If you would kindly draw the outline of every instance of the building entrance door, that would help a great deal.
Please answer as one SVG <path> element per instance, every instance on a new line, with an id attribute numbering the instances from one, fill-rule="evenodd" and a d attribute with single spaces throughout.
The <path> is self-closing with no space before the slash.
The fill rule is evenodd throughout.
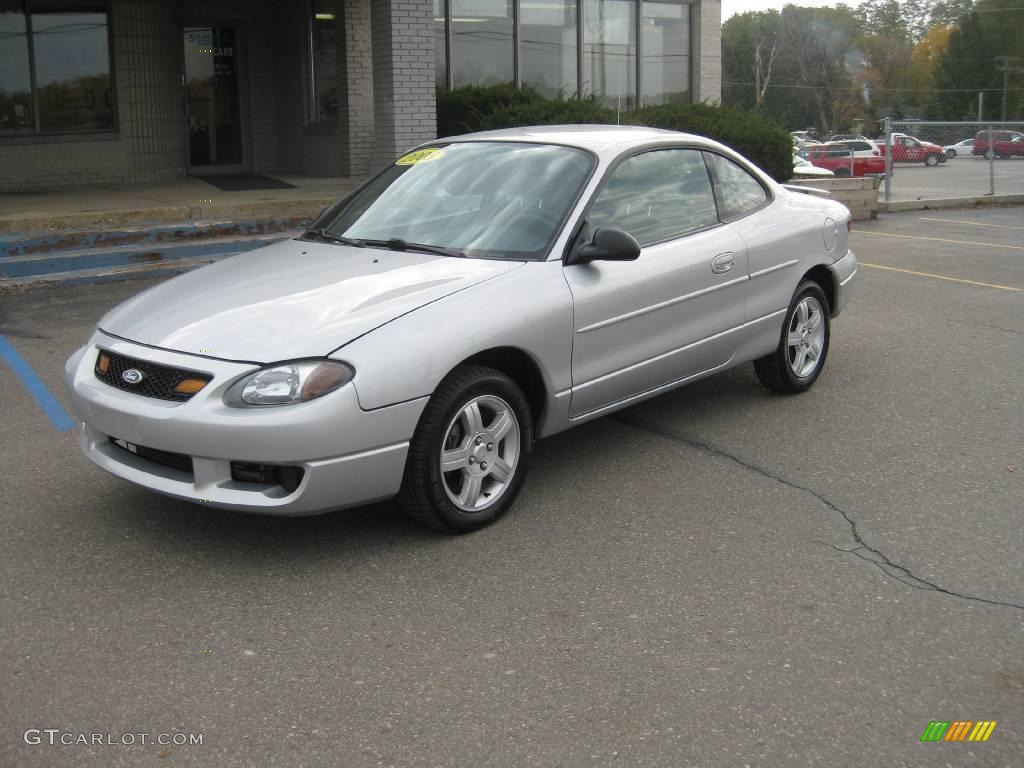
<path id="1" fill-rule="evenodd" d="M 191 171 L 197 173 L 244 171 L 249 167 L 247 140 L 247 117 L 243 101 L 243 38 L 241 25 L 236 22 L 199 23 L 183 27 L 185 107 L 189 165 Z"/>

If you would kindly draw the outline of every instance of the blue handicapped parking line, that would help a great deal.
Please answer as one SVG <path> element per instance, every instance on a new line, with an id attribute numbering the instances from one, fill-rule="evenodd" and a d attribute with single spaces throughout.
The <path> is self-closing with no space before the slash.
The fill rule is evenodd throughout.
<path id="1" fill-rule="evenodd" d="M 4 336 L 0 335 L 0 356 L 21 382 L 28 393 L 33 397 L 40 408 L 58 431 L 66 432 L 77 428 L 77 423 L 67 412 L 60 403 L 51 393 L 32 368 L 9 342 Z"/>

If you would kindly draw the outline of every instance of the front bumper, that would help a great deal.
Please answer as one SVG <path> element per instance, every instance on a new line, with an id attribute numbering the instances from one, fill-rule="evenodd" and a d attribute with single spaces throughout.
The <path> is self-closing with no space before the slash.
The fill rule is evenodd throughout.
<path id="1" fill-rule="evenodd" d="M 858 261 L 852 250 L 848 250 L 847 254 L 829 266 L 835 288 L 834 303 L 832 310 L 832 317 L 838 316 L 842 310 L 854 295 L 856 287 L 856 277 L 858 270 Z"/>
<path id="2" fill-rule="evenodd" d="M 236 378 L 259 367 L 252 364 L 223 361 L 146 347 L 98 332 L 66 362 L 65 375 L 74 410 L 82 422 L 80 440 L 83 451 L 94 463 L 114 475 L 165 495 L 221 508 L 275 515 L 306 515 L 368 503 L 394 496 L 399 490 L 410 439 L 427 398 L 364 412 L 359 406 L 355 381 L 335 392 L 308 403 L 269 408 L 230 408 L 223 403 L 223 393 Z M 211 383 L 185 403 L 164 401 L 116 389 L 97 379 L 93 369 L 100 348 L 122 355 L 210 374 Z M 232 462 L 294 466 L 302 469 L 302 481 L 290 492 L 280 485 L 240 481 L 232 478 Z M 192 472 L 158 463 L 115 446 L 111 438 L 169 453 L 183 454 L 191 460 Z"/>

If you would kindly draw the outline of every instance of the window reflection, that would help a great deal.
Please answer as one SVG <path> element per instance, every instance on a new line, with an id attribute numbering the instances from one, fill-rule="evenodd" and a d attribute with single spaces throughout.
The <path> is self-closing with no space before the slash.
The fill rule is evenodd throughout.
<path id="1" fill-rule="evenodd" d="M 33 13 L 31 17 L 40 131 L 106 130 L 114 128 L 113 93 L 110 72 L 107 13 L 67 12 Z"/>
<path id="2" fill-rule="evenodd" d="M 636 2 L 632 0 L 585 0 L 583 7 L 584 33 L 582 96 L 595 96 L 605 106 L 626 111 L 636 105 Z"/>
<path id="3" fill-rule="evenodd" d="M 596 199 L 587 216 L 588 221 L 593 228 L 604 226 L 619 228 L 629 233 L 643 246 L 681 236 L 717 223 L 717 214 L 712 186 L 705 163 L 697 150 L 670 149 L 647 152 L 630 158 L 619 165 Z"/>
<path id="4" fill-rule="evenodd" d="M 446 13 L 445 0 L 434 0 L 435 47 L 436 83 L 442 87 L 447 87 L 447 46 L 446 23 Z"/>
<path id="5" fill-rule="evenodd" d="M 0 2 L 0 131 L 18 131 L 31 130 L 33 126 L 31 111 L 31 88 L 28 51 L 27 28 L 25 17 L 22 11 L 7 7 Z"/>
<path id="6" fill-rule="evenodd" d="M 491 85 L 514 82 L 513 25 L 512 0 L 451 0 L 452 21 L 451 64 L 454 87 L 469 85 Z"/>
<path id="7" fill-rule="evenodd" d="M 642 33 L 642 103 L 646 105 L 671 103 L 676 104 L 690 104 L 690 6 L 677 3 L 663 2 L 643 2 L 641 23 Z"/>
<path id="8" fill-rule="evenodd" d="M 318 0 L 312 2 L 311 35 L 313 75 L 309 122 L 332 125 L 337 123 L 339 108 L 339 97 L 337 15 L 334 10 L 335 4 Z"/>
<path id="9" fill-rule="evenodd" d="M 544 96 L 551 98 L 575 96 L 578 88 L 577 69 L 577 6 L 575 0 L 522 0 L 520 7 L 520 22 L 521 80 L 524 86 L 530 86 Z"/>

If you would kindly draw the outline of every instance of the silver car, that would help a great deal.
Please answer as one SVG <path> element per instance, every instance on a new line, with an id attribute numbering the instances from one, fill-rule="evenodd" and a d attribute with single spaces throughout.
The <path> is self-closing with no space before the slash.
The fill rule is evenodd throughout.
<path id="1" fill-rule="evenodd" d="M 851 297 L 858 263 L 848 247 L 849 210 L 800 188 L 785 188 L 727 147 L 703 137 L 640 127 L 560 126 L 481 133 L 436 142 L 406 154 L 342 202 L 325 211 L 304 235 L 207 266 L 149 289 L 109 312 L 66 364 L 67 385 L 81 422 L 81 445 L 90 460 L 115 475 L 165 495 L 222 508 L 278 515 L 306 515 L 398 496 L 401 506 L 423 524 L 451 532 L 471 531 L 492 522 L 512 504 L 525 478 L 533 441 L 751 360 L 763 385 L 782 393 L 802 393 L 820 376 L 829 348 L 831 322 Z"/>

